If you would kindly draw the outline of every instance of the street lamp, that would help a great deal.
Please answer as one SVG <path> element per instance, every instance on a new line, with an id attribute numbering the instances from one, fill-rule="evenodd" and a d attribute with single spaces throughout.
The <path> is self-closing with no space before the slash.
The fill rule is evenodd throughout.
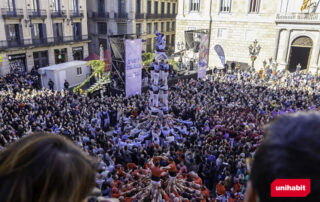
<path id="1" fill-rule="evenodd" d="M 252 67 L 254 67 L 254 63 L 257 58 L 258 54 L 259 55 L 261 48 L 261 47 L 262 46 L 258 45 L 258 41 L 256 40 L 247 48 L 249 48 L 249 52 L 252 63 Z"/>

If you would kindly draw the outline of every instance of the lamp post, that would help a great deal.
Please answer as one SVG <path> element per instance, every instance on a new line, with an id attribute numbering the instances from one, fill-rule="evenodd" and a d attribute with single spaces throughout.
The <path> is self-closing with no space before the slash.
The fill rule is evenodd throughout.
<path id="1" fill-rule="evenodd" d="M 261 50 L 261 46 L 259 44 L 258 46 L 258 41 L 256 40 L 247 48 L 249 48 L 249 52 L 252 63 L 252 67 L 254 67 L 254 63 Z"/>

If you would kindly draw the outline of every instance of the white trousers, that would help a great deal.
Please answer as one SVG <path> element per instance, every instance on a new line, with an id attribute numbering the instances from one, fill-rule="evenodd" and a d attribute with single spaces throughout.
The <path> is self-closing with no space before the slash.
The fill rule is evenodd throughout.
<path id="1" fill-rule="evenodd" d="M 162 78 L 164 85 L 167 85 L 169 73 L 168 72 L 164 72 L 163 75 L 163 80 Z"/>
<path id="2" fill-rule="evenodd" d="M 168 107 L 168 94 L 163 94 L 162 98 L 163 96 L 163 102 L 166 107 Z"/>
<path id="3" fill-rule="evenodd" d="M 158 101 L 159 97 L 159 95 L 158 94 L 154 94 L 153 98 L 154 96 L 153 101 L 153 107 L 158 107 L 159 103 Z"/>
<path id="4" fill-rule="evenodd" d="M 153 95 L 153 91 L 149 90 L 150 95 L 149 100 L 150 105 L 152 103 L 154 102 L 152 102 L 154 97 Z"/>
<path id="5" fill-rule="evenodd" d="M 154 80 L 153 80 L 155 85 L 158 85 L 159 79 L 159 73 L 154 72 Z"/>

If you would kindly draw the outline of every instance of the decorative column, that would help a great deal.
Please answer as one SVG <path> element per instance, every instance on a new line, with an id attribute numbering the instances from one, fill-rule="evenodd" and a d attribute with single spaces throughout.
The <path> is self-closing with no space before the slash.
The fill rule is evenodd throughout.
<path id="1" fill-rule="evenodd" d="M 273 55 L 273 61 L 277 62 L 278 51 L 279 47 L 279 42 L 281 31 L 283 29 L 277 29 L 275 44 L 275 49 Z"/>
<path id="2" fill-rule="evenodd" d="M 288 51 L 290 46 L 289 41 L 290 37 L 291 29 L 288 29 L 286 33 L 285 38 L 284 48 L 282 54 L 282 56 L 279 66 L 278 66 L 280 70 L 286 69 L 287 63 L 287 59 Z"/>
<path id="3" fill-rule="evenodd" d="M 314 73 L 317 71 L 319 59 L 320 49 L 320 32 L 318 32 L 318 35 L 316 43 L 314 43 L 314 45 L 311 57 L 311 64 L 309 68 L 309 72 L 310 71 Z"/>

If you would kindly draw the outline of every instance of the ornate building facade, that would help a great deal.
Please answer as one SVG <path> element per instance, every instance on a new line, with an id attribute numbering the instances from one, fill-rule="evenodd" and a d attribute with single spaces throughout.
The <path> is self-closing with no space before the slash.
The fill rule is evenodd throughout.
<path id="1" fill-rule="evenodd" d="M 277 64 L 279 69 L 285 69 L 294 72 L 300 63 L 302 69 L 307 69 L 313 72 L 317 71 L 320 65 L 319 55 L 320 51 L 320 1 L 310 0 L 306 8 L 301 11 L 304 0 L 241 0 L 237 1 L 227 0 L 179 0 L 177 21 L 176 44 L 176 49 L 179 49 L 178 44 L 185 44 L 185 31 L 192 30 L 208 29 L 210 33 L 209 67 L 223 67 L 220 59 L 214 49 L 215 45 L 220 45 L 224 50 L 227 64 L 234 63 L 243 66 L 251 66 L 251 59 L 249 51 L 249 47 L 256 40 L 261 49 L 255 62 L 255 68 L 262 69 L 264 61 L 269 61 L 271 58 Z"/>
<path id="2" fill-rule="evenodd" d="M 52 0 L 48 1 L 36 0 L 6 0 L 0 2 L 0 74 L 2 75 L 16 71 L 29 71 L 33 68 L 38 68 L 74 60 L 81 60 L 88 55 L 88 43 L 86 1 L 84 0 Z"/>
<path id="3" fill-rule="evenodd" d="M 166 35 L 167 44 L 174 47 L 175 41 L 175 33 L 177 9 L 177 0 L 87 0 L 88 13 L 89 21 L 88 25 L 90 38 L 92 39 L 92 43 L 90 45 L 90 53 L 96 53 L 99 49 L 100 44 L 106 48 L 107 40 L 108 35 L 137 34 L 143 39 L 143 51 L 152 52 L 155 43 L 154 34 L 156 30 Z"/>

